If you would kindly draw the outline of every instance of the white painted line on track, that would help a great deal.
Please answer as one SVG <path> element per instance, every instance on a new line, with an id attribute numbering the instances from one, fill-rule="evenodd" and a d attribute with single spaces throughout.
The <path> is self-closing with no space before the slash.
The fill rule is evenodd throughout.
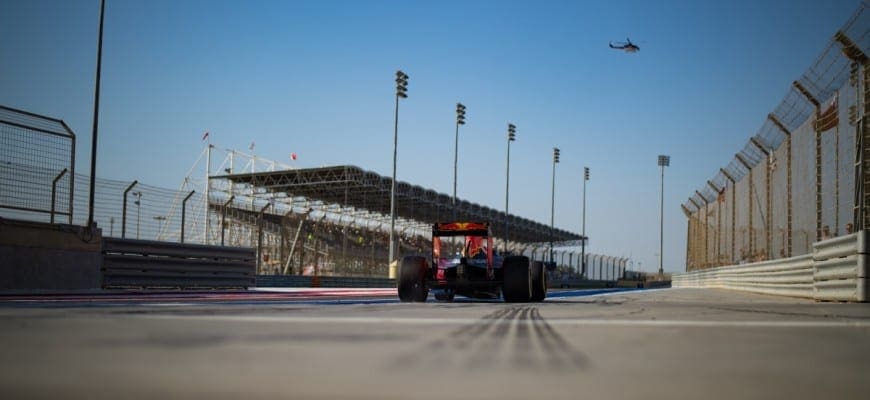
<path id="1" fill-rule="evenodd" d="M 674 290 L 670 288 L 642 289 L 626 288 L 605 288 L 603 289 L 552 289 L 548 290 L 547 299 L 581 298 L 586 298 L 604 296 L 609 296 L 635 294 L 647 294 L 656 292 Z M 590 292 L 598 292 L 591 294 L 586 294 Z"/>
<path id="2" fill-rule="evenodd" d="M 182 320 L 259 323 L 310 323 L 333 324 L 385 324 L 408 325 L 442 325 L 451 324 L 455 325 L 481 323 L 533 324 L 538 323 L 534 320 L 491 321 L 478 318 L 408 317 L 361 317 L 345 316 L 339 317 L 295 316 L 205 315 L 200 316 L 190 315 L 183 316 L 171 315 L 141 315 L 134 318 Z M 549 324 L 553 326 L 576 327 L 662 327 L 705 328 L 709 327 L 740 328 L 870 328 L 870 321 L 763 321 L 741 320 L 730 321 L 676 320 L 637 320 L 615 319 L 555 319 L 544 319 Z"/>
<path id="3" fill-rule="evenodd" d="M 760 321 L 746 320 L 724 321 L 713 320 L 709 321 L 697 320 L 584 320 L 580 319 L 566 320 L 552 319 L 547 321 L 550 325 L 569 326 L 612 326 L 635 327 L 731 327 L 738 328 L 742 327 L 751 328 L 870 328 L 870 321 Z"/>

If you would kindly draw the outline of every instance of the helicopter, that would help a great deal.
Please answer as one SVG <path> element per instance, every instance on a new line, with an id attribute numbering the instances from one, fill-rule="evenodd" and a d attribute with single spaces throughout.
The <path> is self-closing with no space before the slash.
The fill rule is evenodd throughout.
<path id="1" fill-rule="evenodd" d="M 626 38 L 626 42 L 615 42 L 617 43 L 611 42 L 609 43 L 609 47 L 613 49 L 622 50 L 628 53 L 634 53 L 639 51 L 640 47 L 635 44 L 628 38 Z"/>

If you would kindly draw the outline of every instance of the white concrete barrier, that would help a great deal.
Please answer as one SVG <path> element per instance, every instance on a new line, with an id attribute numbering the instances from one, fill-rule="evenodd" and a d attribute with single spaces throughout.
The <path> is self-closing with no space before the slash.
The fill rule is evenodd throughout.
<path id="1" fill-rule="evenodd" d="M 870 248 L 867 244 L 868 236 L 868 231 L 861 231 L 854 234 L 818 242 L 813 245 L 813 275 L 814 279 L 813 286 L 814 298 L 818 300 L 831 301 L 853 301 L 868 302 L 868 281 L 867 277 L 868 259 L 867 255 Z"/>
<path id="2" fill-rule="evenodd" d="M 730 266 L 673 274 L 672 279 L 672 287 L 718 288 L 747 291 L 757 293 L 808 298 L 823 301 L 846 301 L 867 302 L 870 291 L 870 282 L 867 275 L 870 258 L 870 246 L 867 241 L 870 237 L 866 230 L 858 233 L 818 242 L 813 245 L 813 253 L 791 258 Z"/>

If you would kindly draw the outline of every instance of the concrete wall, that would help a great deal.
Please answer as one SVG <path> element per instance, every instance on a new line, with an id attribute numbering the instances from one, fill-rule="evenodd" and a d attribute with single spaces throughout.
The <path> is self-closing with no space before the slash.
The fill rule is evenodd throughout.
<path id="1" fill-rule="evenodd" d="M 93 232 L 83 227 L 71 225 L 56 225 L 0 219 L 0 290 L 66 290 L 99 289 L 101 285 L 101 270 L 102 263 L 101 246 L 102 238 L 100 229 Z"/>

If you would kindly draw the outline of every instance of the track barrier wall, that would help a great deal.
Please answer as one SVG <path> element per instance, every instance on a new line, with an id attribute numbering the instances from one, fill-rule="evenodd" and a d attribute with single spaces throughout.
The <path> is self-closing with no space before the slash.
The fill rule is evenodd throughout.
<path id="1" fill-rule="evenodd" d="M 811 254 L 777 260 L 698 270 L 672 275 L 672 287 L 693 288 L 715 288 L 736 290 L 764 294 L 806 298 L 821 301 L 840 301 L 869 302 L 870 282 L 867 277 L 870 248 L 868 241 L 870 234 L 867 230 L 856 233 L 814 243 Z"/>
<path id="2" fill-rule="evenodd" d="M 102 288 L 145 288 L 166 287 L 187 289 L 192 288 L 246 288 L 255 286 L 256 252 L 251 248 L 211 246 L 116 238 L 104 238 L 102 246 L 103 259 L 102 274 Z"/>

